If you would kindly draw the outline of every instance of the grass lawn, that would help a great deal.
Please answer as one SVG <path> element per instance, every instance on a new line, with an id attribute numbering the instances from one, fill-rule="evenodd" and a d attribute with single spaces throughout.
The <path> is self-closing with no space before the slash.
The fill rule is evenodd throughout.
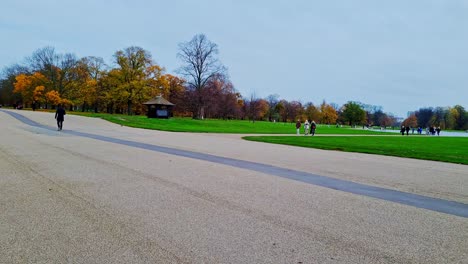
<path id="1" fill-rule="evenodd" d="M 190 118 L 176 118 L 164 119 L 148 118 L 145 116 L 132 116 L 117 114 L 94 113 L 88 112 L 66 112 L 70 114 L 101 118 L 108 121 L 122 125 L 132 127 L 157 130 L 179 132 L 195 132 L 218 133 L 232 133 L 255 134 L 296 134 L 295 123 L 290 123 L 258 121 L 254 123 L 249 121 L 241 120 L 223 120 L 213 119 L 197 120 Z M 334 126 L 318 125 L 316 134 L 378 134 L 376 135 L 389 134 L 394 135 L 394 133 L 377 132 L 360 129 L 352 129 L 348 127 L 338 128 Z M 300 133 L 304 133 L 303 128 Z"/>
<path id="2" fill-rule="evenodd" d="M 402 157 L 429 160 L 441 161 L 468 165 L 468 138 L 456 137 L 418 136 L 406 136 L 382 137 L 374 136 L 370 137 L 362 136 L 357 136 L 349 137 L 343 136 L 331 137 L 323 137 L 285 136 L 281 137 L 277 136 L 251 136 L 243 138 L 248 140 L 305 147 L 329 150 L 334 150 L 375 154 Z"/>

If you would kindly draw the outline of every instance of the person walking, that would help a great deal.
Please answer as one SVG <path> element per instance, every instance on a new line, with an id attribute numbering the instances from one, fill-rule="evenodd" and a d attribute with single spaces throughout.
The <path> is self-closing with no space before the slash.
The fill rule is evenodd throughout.
<path id="1" fill-rule="evenodd" d="M 296 127 L 297 135 L 301 135 L 300 134 L 301 123 L 299 119 L 298 119 L 296 123 Z"/>
<path id="2" fill-rule="evenodd" d="M 403 136 L 404 136 L 405 130 L 405 128 L 402 124 L 400 131 L 400 132 L 402 135 Z"/>
<path id="3" fill-rule="evenodd" d="M 310 133 L 313 137 L 314 136 L 316 131 L 316 124 L 314 120 L 313 119 L 310 125 L 311 126 Z"/>
<path id="4" fill-rule="evenodd" d="M 305 134 L 303 135 L 307 136 L 309 133 L 309 126 L 310 124 L 306 118 L 306 120 L 304 124 L 304 132 Z"/>
<path id="5" fill-rule="evenodd" d="M 406 131 L 406 135 L 408 136 L 409 135 L 410 127 L 408 126 L 407 125 L 405 129 Z"/>
<path id="6" fill-rule="evenodd" d="M 55 115 L 55 119 L 57 120 L 58 130 L 58 131 L 62 130 L 64 118 L 64 115 L 66 115 L 66 113 L 64 109 L 60 104 L 57 108 Z"/>
<path id="7" fill-rule="evenodd" d="M 441 135 L 440 134 L 441 129 L 440 126 L 436 128 L 437 136 Z"/>

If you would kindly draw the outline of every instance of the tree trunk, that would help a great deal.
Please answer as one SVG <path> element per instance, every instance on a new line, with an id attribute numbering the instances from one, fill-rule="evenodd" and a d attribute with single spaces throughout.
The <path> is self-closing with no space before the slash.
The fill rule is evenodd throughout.
<path id="1" fill-rule="evenodd" d="M 131 106 L 132 108 L 132 101 L 130 100 L 128 100 L 127 104 L 128 110 L 127 108 L 128 115 L 131 115 L 132 113 Z"/>

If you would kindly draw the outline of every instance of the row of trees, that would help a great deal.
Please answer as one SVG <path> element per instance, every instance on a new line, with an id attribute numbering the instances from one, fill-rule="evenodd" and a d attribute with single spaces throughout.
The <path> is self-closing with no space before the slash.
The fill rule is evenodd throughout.
<path id="1" fill-rule="evenodd" d="M 398 118 L 383 112 L 381 107 L 354 102 L 349 102 L 342 106 L 323 102 L 319 104 L 305 103 L 280 99 L 279 95 L 271 95 L 265 98 L 258 98 L 253 94 L 246 98 L 240 94 L 229 79 L 226 69 L 217 58 L 218 46 L 207 39 L 205 35 L 195 35 L 191 41 L 180 43 L 178 57 L 183 64 L 177 72 L 179 76 L 168 74 L 163 67 L 154 62 L 150 53 L 142 48 L 133 46 L 114 52 L 111 68 L 102 58 L 92 56 L 80 58 L 71 53 L 59 54 L 51 47 L 40 48 L 22 63 L 5 68 L 0 79 L 0 104 L 12 105 L 17 104 L 34 108 L 52 108 L 61 103 L 71 110 L 135 114 L 144 114 L 146 110 L 142 103 L 157 95 L 161 95 L 175 104 L 174 114 L 180 116 L 191 116 L 195 118 L 210 118 L 262 120 L 285 122 L 293 122 L 298 119 L 307 119 L 326 124 L 339 123 L 353 125 L 398 126 Z M 418 124 L 425 126 L 432 124 L 450 128 L 463 129 L 466 125 L 466 112 L 460 105 L 453 108 L 420 109 L 412 115 L 417 117 Z"/>
<path id="2" fill-rule="evenodd" d="M 468 130 L 468 113 L 463 106 L 459 105 L 455 105 L 454 107 L 450 107 L 422 108 L 414 112 L 410 113 L 409 117 L 404 120 L 402 124 L 403 125 L 411 127 L 428 127 L 433 126 L 440 127 L 443 129 Z"/>

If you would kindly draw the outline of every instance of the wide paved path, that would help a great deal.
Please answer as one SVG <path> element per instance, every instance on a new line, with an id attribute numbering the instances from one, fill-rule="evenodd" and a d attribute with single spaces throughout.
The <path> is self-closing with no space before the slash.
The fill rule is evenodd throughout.
<path id="1" fill-rule="evenodd" d="M 463 213 L 468 207 L 468 166 L 437 162 L 318 150 L 243 141 L 238 136 L 163 132 L 129 128 L 97 119 L 66 115 L 63 131 L 55 131 L 54 114 L 0 109 L 0 263 L 465 263 L 468 258 L 468 219 Z M 444 211 L 392 199 L 412 195 L 431 205 L 433 200 L 451 209 Z M 354 185 L 370 189 L 367 193 L 357 194 L 341 187 Z M 393 192 L 392 198 L 374 198 L 372 193 Z M 329 184 L 338 180 L 338 187 Z"/>

